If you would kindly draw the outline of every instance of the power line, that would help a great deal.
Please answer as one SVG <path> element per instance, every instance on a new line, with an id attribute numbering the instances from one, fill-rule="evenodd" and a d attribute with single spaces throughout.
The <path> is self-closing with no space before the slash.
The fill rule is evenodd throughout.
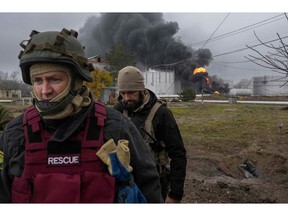
<path id="1" fill-rule="evenodd" d="M 255 71 L 272 71 L 267 69 L 262 69 L 248 68 L 242 68 L 226 65 L 228 64 L 221 64 L 221 62 L 214 61 L 213 63 L 217 65 L 218 65 L 222 66 L 226 68 L 230 68 L 242 70 L 245 70 L 250 71 L 248 70 Z"/>
<path id="2" fill-rule="evenodd" d="M 239 32 L 237 34 L 241 33 L 246 29 L 248 29 L 244 31 L 250 30 L 252 26 L 258 25 L 261 24 L 260 26 L 266 25 L 269 23 L 277 21 L 284 18 L 278 18 L 283 15 L 288 19 L 285 12 L 285 14 L 278 15 L 254 24 L 250 25 L 247 26 L 231 32 L 220 35 L 214 38 L 212 38 L 212 37 L 222 24 L 227 18 L 228 17 L 230 13 L 226 15 L 226 16 L 209 38 L 210 39 L 201 42 L 195 43 L 198 44 L 205 42 L 201 49 L 210 41 L 208 40 L 218 40 L 223 38 L 223 36 L 229 37 L 227 35 L 234 33 L 233 34 L 233 35 L 237 33 L 235 32 Z M 191 59 L 191 56 L 190 58 L 184 59 L 174 63 L 166 64 L 161 64 L 152 66 L 153 68 L 161 66 L 167 66 L 165 67 L 173 66 L 177 65 L 185 61 L 187 61 Z M 240 52 L 248 49 L 250 48 L 246 47 L 244 48 L 238 49 L 228 52 L 216 55 L 212 56 L 214 57 L 217 57 L 230 54 Z M 265 42 L 262 44 L 257 44 L 250 47 L 256 47 L 261 45 L 279 40 L 279 38 Z M 244 61 L 240 62 L 233 62 L 236 63 L 241 63 L 249 62 L 251 62 L 246 60 L 245 62 Z M 268 22 L 266 21 L 270 21 L 270 22 L 263 24 L 263 22 Z M 286 36 L 284 37 L 281 38 L 284 39 L 288 37 L 288 36 Z M 272 19 L 277 19 L 272 21 L 271 22 Z M 242 30 L 241 31 L 241 32 L 238 31 Z"/>
<path id="3" fill-rule="evenodd" d="M 230 14 L 229 12 L 226 16 L 218 26 L 216 29 L 211 35 L 201 48 L 202 50 L 203 48 L 208 42 L 220 27 L 228 17 Z"/>
<path id="4" fill-rule="evenodd" d="M 244 48 L 239 49 L 224 53 L 212 56 L 215 57 L 217 57 L 225 55 L 234 53 L 243 51 L 247 49 L 251 49 L 247 47 L 246 47 Z M 265 42 L 254 45 L 255 46 L 249 46 L 252 48 L 268 43 L 277 41 L 280 39 L 278 38 L 276 39 Z M 288 36 L 284 36 L 286 37 L 281 37 L 281 39 L 283 39 L 288 38 Z"/>
<path id="5" fill-rule="evenodd" d="M 174 66 L 179 64 L 185 61 L 192 59 L 192 57 L 189 57 L 189 58 L 181 60 L 180 61 L 168 64 L 163 64 L 155 65 L 150 68 L 153 68 L 163 66 L 165 67 Z M 234 50 L 224 53 L 216 55 L 213 55 L 213 58 L 217 57 L 234 53 L 240 52 L 251 48 L 245 47 L 243 48 Z M 265 42 L 261 43 L 251 46 L 249 46 L 253 48 L 267 43 L 278 41 L 279 41 L 279 38 L 278 38 Z M 251 62 L 247 60 L 246 61 L 230 62 L 221 62 L 224 63 L 242 63 Z M 288 38 L 288 34 L 287 36 L 280 38 L 283 39 Z M 213 61 L 216 62 L 218 61 Z"/>
<path id="6" fill-rule="evenodd" d="M 212 62 L 217 62 L 227 64 L 237 64 L 251 62 L 250 60 L 244 60 L 240 61 L 214 61 Z M 269 54 L 271 55 L 266 55 L 268 56 L 272 56 L 276 54 Z"/>
<path id="7" fill-rule="evenodd" d="M 249 25 L 245 27 L 240 28 L 230 32 L 222 34 L 222 35 L 217 36 L 213 38 L 210 38 L 210 42 L 212 42 L 218 40 L 235 35 L 235 34 L 239 34 L 246 31 L 265 25 L 285 18 L 286 17 L 281 17 L 285 14 L 282 14 L 266 19 L 262 21 Z M 208 41 L 206 40 L 205 40 L 189 45 L 190 46 L 195 46 L 200 45 Z M 280 17 L 282 18 L 279 18 Z"/>

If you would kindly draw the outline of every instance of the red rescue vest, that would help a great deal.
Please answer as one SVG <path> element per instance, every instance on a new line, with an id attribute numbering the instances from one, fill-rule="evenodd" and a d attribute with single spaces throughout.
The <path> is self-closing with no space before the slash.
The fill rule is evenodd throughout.
<path id="1" fill-rule="evenodd" d="M 25 166 L 21 177 L 14 177 L 11 193 L 11 201 L 15 203 L 35 202 L 36 203 L 111 203 L 115 201 L 115 195 L 116 191 L 115 182 L 115 178 L 108 173 L 105 165 L 95 153 L 100 149 L 104 142 L 103 139 L 104 121 L 106 117 L 106 109 L 102 104 L 95 102 L 95 113 L 87 116 L 85 129 L 81 131 L 64 143 L 51 143 L 48 139 L 52 136 L 48 131 L 43 128 L 39 112 L 34 107 L 30 107 L 24 114 L 23 122 L 25 137 Z M 66 150 L 59 151 L 62 147 Z M 56 148 L 53 151 L 53 144 Z"/>

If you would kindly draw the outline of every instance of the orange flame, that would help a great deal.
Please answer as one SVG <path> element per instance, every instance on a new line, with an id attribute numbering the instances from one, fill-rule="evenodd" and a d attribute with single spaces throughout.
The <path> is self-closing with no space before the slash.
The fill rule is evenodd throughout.
<path id="1" fill-rule="evenodd" d="M 195 75 L 197 73 L 207 73 L 207 70 L 205 68 L 201 67 L 197 68 L 195 68 L 193 74 Z"/>
<path id="2" fill-rule="evenodd" d="M 206 81 L 211 88 L 211 82 L 209 78 L 210 77 L 205 77 Z"/>
<path id="3" fill-rule="evenodd" d="M 198 74 L 196 73 L 201 73 L 205 74 L 205 77 L 204 77 L 208 85 L 211 86 L 211 82 L 208 76 L 207 75 L 207 70 L 205 68 L 201 67 L 197 68 L 195 68 L 193 74 L 194 75 Z"/>

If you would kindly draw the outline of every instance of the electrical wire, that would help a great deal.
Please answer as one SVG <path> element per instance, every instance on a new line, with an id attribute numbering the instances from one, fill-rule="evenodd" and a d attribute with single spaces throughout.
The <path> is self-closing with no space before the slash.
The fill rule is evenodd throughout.
<path id="1" fill-rule="evenodd" d="M 226 16 L 218 26 L 208 39 L 201 48 L 202 50 L 204 47 L 209 41 L 220 27 L 228 17 L 230 14 L 229 12 Z"/>
<path id="2" fill-rule="evenodd" d="M 244 48 L 239 49 L 224 53 L 215 55 L 213 56 L 214 58 L 217 57 L 229 54 L 240 52 L 251 48 L 246 47 Z M 279 41 L 279 38 L 276 38 L 278 39 L 274 39 L 266 42 L 260 43 L 249 47 L 253 48 L 264 44 L 266 44 L 272 42 Z M 286 38 L 288 38 L 288 36 L 283 36 L 285 37 L 281 37 L 282 40 Z"/>
<path id="3" fill-rule="evenodd" d="M 242 33 L 246 31 L 260 27 L 264 25 L 270 24 L 270 23 L 284 19 L 285 17 L 282 16 L 285 14 L 282 14 L 266 19 L 262 21 L 249 25 L 245 27 L 240 28 L 230 32 L 226 33 L 223 34 L 210 39 L 210 43 L 211 42 L 225 38 L 238 34 Z M 195 46 L 200 45 L 206 42 L 208 40 L 204 40 L 190 45 L 188 46 Z"/>
<path id="4" fill-rule="evenodd" d="M 205 44 L 200 48 L 202 49 L 207 43 L 215 40 L 219 40 L 233 35 L 242 33 L 242 32 L 250 30 L 279 20 L 285 18 L 288 20 L 286 13 L 275 16 L 253 24 L 247 26 L 218 36 L 213 38 L 212 39 L 213 36 L 227 18 L 230 14 L 229 12 L 226 16 L 207 40 L 198 42 L 194 44 L 193 44 L 189 46 L 196 45 L 201 45 L 199 44 L 203 43 Z M 213 58 L 221 56 L 235 53 L 244 51 L 250 48 L 246 47 L 244 48 L 238 49 L 230 51 L 225 53 L 221 53 L 216 55 L 213 55 Z M 191 59 L 191 57 L 174 63 L 167 64 L 163 64 L 152 66 L 153 68 L 163 66 L 174 66 L 179 64 L 185 61 L 187 61 Z M 265 42 L 264 43 L 264 44 L 277 41 L 280 39 L 278 38 Z M 250 61 L 245 60 L 247 61 L 237 62 L 233 62 L 236 63 L 245 63 Z M 250 47 L 256 47 L 262 45 L 261 43 Z M 284 39 L 288 37 L 288 36 L 285 36 L 281 38 Z M 214 60 L 214 62 L 218 62 L 216 61 Z M 284 16 L 286 17 L 281 17 Z"/>

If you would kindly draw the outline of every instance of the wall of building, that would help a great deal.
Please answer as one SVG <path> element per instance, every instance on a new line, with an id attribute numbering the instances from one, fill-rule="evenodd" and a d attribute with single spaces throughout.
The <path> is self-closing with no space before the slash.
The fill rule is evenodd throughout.
<path id="1" fill-rule="evenodd" d="M 278 76 L 265 76 L 263 77 L 253 77 L 253 95 L 258 96 L 288 96 L 288 77 Z"/>
<path id="2" fill-rule="evenodd" d="M 96 56 L 89 57 L 88 59 L 88 63 L 92 63 L 95 69 L 97 68 L 101 70 L 105 70 L 106 66 L 107 68 L 107 63 L 105 58 L 100 55 L 96 55 Z"/>
<path id="3" fill-rule="evenodd" d="M 21 90 L 0 90 L 0 98 L 5 99 L 17 99 L 21 98 Z"/>
<path id="4" fill-rule="evenodd" d="M 157 95 L 171 95 L 176 94 L 175 89 L 175 72 L 173 71 L 166 71 L 154 70 L 150 69 L 148 70 L 143 72 L 145 87 L 151 90 Z"/>

